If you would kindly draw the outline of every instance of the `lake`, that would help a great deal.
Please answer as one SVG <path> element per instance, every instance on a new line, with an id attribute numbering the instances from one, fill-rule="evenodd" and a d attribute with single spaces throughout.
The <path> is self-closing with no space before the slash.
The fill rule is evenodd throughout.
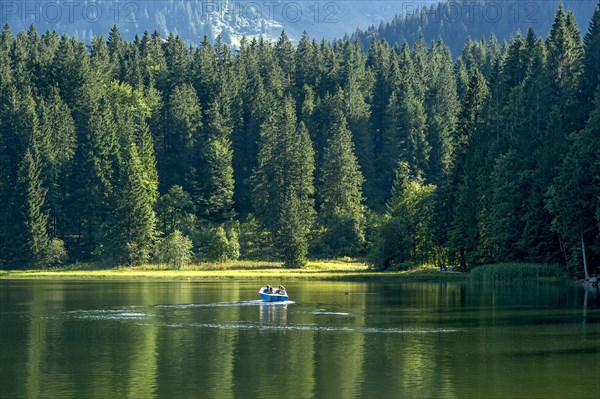
<path id="1" fill-rule="evenodd" d="M 253 398 L 275 396 L 294 398 L 387 398 L 408 397 L 431 398 L 600 398 L 600 295 L 577 287 L 538 286 L 522 287 L 473 286 L 466 283 L 285 282 L 291 301 L 271 304 L 258 301 L 258 283 L 247 282 L 87 281 L 0 281 L 0 397 L 150 398 L 155 397 Z M 264 281 L 276 286 L 282 282 Z"/>

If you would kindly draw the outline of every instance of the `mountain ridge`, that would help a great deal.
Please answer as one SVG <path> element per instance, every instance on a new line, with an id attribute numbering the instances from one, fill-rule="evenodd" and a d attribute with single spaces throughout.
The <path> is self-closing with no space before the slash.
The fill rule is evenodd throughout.
<path id="1" fill-rule="evenodd" d="M 138 33 L 157 30 L 163 37 L 173 33 L 180 35 L 183 40 L 191 44 L 199 44 L 205 34 L 212 40 L 219 35 L 225 43 L 236 46 L 243 36 L 250 38 L 259 37 L 271 40 L 276 39 L 284 29 L 292 41 L 297 42 L 305 30 L 314 38 L 332 40 L 361 27 L 365 28 L 402 12 L 410 2 L 402 1 L 371 1 L 357 0 L 335 1 L 288 1 L 210 0 L 143 0 L 122 2 L 111 0 L 80 1 L 62 0 L 43 0 L 32 3 L 25 0 L 4 1 L 0 7 L 0 23 L 8 23 L 15 30 L 26 30 L 33 22 L 40 31 L 55 30 L 60 34 L 66 33 L 90 42 L 93 36 L 108 34 L 113 25 L 117 25 L 125 38 L 131 39 Z M 435 0 L 420 0 L 422 4 L 431 3 Z"/>

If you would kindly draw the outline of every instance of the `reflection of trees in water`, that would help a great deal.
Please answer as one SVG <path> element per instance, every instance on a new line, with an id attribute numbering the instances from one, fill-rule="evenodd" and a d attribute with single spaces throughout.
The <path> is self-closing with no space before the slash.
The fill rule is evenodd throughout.
<path id="1" fill-rule="evenodd" d="M 584 290 L 583 307 L 582 324 L 584 325 L 588 323 L 588 311 L 587 313 L 588 306 L 588 302 L 593 304 L 597 302 L 599 297 L 598 294 L 598 288 L 585 285 Z"/>
<path id="2" fill-rule="evenodd" d="M 265 302 L 260 304 L 260 323 L 270 323 L 287 324 L 287 303 L 273 303 Z"/>

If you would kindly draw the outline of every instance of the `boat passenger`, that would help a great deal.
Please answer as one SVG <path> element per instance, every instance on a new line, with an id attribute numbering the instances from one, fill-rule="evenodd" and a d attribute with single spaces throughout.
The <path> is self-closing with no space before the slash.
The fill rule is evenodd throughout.
<path id="1" fill-rule="evenodd" d="M 278 294 L 282 295 L 286 295 L 285 288 L 286 287 L 280 286 L 279 285 L 279 289 L 277 291 Z"/>
<path id="2" fill-rule="evenodd" d="M 263 293 L 269 293 L 270 289 L 272 292 L 272 287 L 269 285 L 267 285 L 263 291 Z"/>
<path id="3" fill-rule="evenodd" d="M 274 292 L 272 287 L 270 285 L 269 287 L 269 291 L 268 292 L 269 294 L 273 294 Z"/>

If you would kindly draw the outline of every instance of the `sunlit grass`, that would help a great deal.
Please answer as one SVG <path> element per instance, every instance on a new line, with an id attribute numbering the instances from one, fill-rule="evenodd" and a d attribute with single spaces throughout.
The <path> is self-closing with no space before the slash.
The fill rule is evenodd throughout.
<path id="1" fill-rule="evenodd" d="M 78 264 L 43 270 L 23 270 L 7 271 L 0 274 L 0 278 L 9 279 L 117 279 L 121 280 L 152 279 L 179 280 L 183 279 L 198 280 L 263 280 L 270 279 L 293 280 L 400 280 L 423 281 L 440 281 L 464 279 L 463 275 L 444 273 L 432 268 L 424 268 L 416 270 L 396 272 L 376 272 L 370 269 L 367 264 L 359 260 L 349 259 L 319 260 L 310 261 L 303 269 L 289 269 L 283 268 L 281 262 L 255 261 L 244 261 L 219 263 L 211 262 L 204 262 L 188 265 L 182 270 L 169 270 L 163 266 L 152 264 L 130 267 L 121 267 L 110 269 L 102 269 L 93 264 Z"/>

